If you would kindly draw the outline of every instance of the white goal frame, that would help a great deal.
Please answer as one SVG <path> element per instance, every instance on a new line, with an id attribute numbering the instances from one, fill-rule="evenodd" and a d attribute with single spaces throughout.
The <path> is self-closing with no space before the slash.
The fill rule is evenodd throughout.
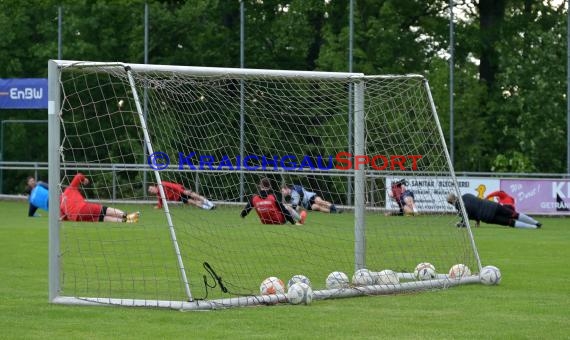
<path id="1" fill-rule="evenodd" d="M 182 258 L 178 255 L 178 264 L 187 296 L 187 301 L 172 301 L 101 297 L 61 296 L 60 238 L 59 197 L 62 189 L 57 185 L 60 181 L 61 162 L 60 155 L 61 142 L 60 129 L 61 99 L 60 78 L 62 69 L 74 65 L 85 67 L 123 67 L 127 73 L 131 71 L 176 72 L 207 76 L 235 74 L 245 78 L 249 76 L 274 76 L 290 78 L 337 79 L 350 79 L 353 85 L 354 101 L 351 108 L 354 115 L 354 155 L 365 155 L 365 125 L 364 112 L 365 80 L 370 77 L 360 73 L 321 72 L 250 69 L 199 67 L 114 63 L 50 60 L 48 64 L 49 90 L 48 120 L 49 132 L 49 180 L 50 186 L 49 225 L 49 302 L 59 304 L 142 306 L 189 310 L 206 310 L 224 307 L 287 302 L 287 296 L 283 294 L 238 297 L 218 300 L 195 300 L 188 284 Z M 478 275 L 455 279 L 440 274 L 435 280 L 406 282 L 397 286 L 377 285 L 339 289 L 315 291 L 315 299 L 323 299 L 333 297 L 346 297 L 411 291 L 422 289 L 444 288 L 462 284 L 481 282 Z M 365 217 L 366 195 L 365 168 L 361 167 L 354 170 L 351 176 L 354 181 L 353 205 L 354 211 L 354 270 L 366 267 L 366 224 Z M 454 185 L 453 189 L 456 193 L 460 193 L 436 110 L 427 80 L 420 75 L 397 76 L 422 79 L 427 93 L 441 142 L 444 148 L 447 162 Z M 153 152 L 143 116 L 142 102 L 133 84 L 133 94 L 145 138 L 146 147 L 149 153 Z M 168 202 L 163 200 L 171 238 L 175 253 L 179 254 L 175 229 L 169 216 Z M 477 273 L 482 267 L 477 248 L 469 224 L 467 230 L 478 268 Z M 161 183 L 160 172 L 155 170 L 156 183 Z M 461 205 L 461 215 L 468 221 L 465 209 Z M 409 273 L 399 273 L 400 277 L 408 279 Z M 387 78 L 396 76 L 373 76 Z M 139 167 L 148 169 L 145 164 Z M 132 84 L 132 77 L 129 73 L 129 78 Z M 161 184 L 160 189 L 164 196 Z"/>

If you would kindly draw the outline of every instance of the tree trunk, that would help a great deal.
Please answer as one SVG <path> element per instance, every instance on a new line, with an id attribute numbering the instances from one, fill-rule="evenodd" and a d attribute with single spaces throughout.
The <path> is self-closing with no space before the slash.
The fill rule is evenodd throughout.
<path id="1" fill-rule="evenodd" d="M 480 80 L 485 82 L 488 89 L 493 88 L 496 74 L 498 70 L 498 57 L 495 48 L 495 44 L 500 38 L 500 34 L 505 12 L 506 0 L 480 0 L 479 3 L 481 42 L 481 56 L 479 69 L 480 75 Z"/>

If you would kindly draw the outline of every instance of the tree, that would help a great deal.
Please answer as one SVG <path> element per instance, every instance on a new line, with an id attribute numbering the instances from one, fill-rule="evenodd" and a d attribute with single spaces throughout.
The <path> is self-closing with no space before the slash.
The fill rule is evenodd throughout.
<path id="1" fill-rule="evenodd" d="M 493 169 L 497 171 L 514 171 L 565 172 L 564 158 L 565 144 L 564 140 L 566 119 L 566 65 L 560 61 L 565 59 L 566 51 L 565 37 L 567 33 L 564 10 L 542 2 L 519 1 L 514 3 L 510 10 L 510 20 L 505 22 L 505 29 L 508 37 L 498 44 L 501 69 L 496 78 L 498 92 L 494 94 L 492 110 L 497 113 L 497 125 L 501 127 L 497 134 L 497 142 L 500 147 L 493 160 Z"/>

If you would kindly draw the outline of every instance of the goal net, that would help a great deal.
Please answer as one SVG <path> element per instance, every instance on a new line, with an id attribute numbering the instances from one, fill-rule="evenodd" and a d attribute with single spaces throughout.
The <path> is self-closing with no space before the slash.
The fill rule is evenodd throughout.
<path id="1" fill-rule="evenodd" d="M 316 299 L 404 292 L 445 287 L 479 281 L 480 262 L 469 226 L 456 229 L 460 217 L 446 202 L 447 193 L 459 193 L 426 79 L 420 76 L 366 76 L 362 74 L 212 68 L 83 62 L 49 61 L 50 97 L 50 300 L 55 303 L 104 304 L 195 309 L 287 302 L 287 283 L 295 274 L 309 278 Z M 401 190 L 402 179 L 413 192 L 415 180 L 450 183 L 444 190 L 433 192 L 411 212 L 406 206 L 401 215 L 396 200 L 390 196 L 393 183 Z M 430 262 L 436 270 L 421 279 L 413 273 L 418 263 Z M 471 270 L 471 275 L 451 277 L 447 273 L 454 264 L 463 264 Z M 282 280 L 284 287 L 270 287 L 261 292 L 260 285 L 269 276 Z M 265 203 L 286 213 L 270 219 L 263 218 Z M 260 183 L 271 188 L 277 203 L 270 203 L 260 192 Z M 327 279 L 332 272 L 344 272 L 349 282 Z M 188 189 L 180 195 L 174 195 L 170 182 Z M 86 199 L 87 208 L 70 192 L 79 193 Z M 248 212 L 245 205 L 260 201 L 265 202 Z"/>

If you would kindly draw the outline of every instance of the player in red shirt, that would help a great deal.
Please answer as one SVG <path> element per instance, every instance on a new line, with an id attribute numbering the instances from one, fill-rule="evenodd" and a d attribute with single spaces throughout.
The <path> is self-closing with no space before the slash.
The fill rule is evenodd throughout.
<path id="1" fill-rule="evenodd" d="M 65 189 L 60 198 L 60 220 L 91 222 L 121 222 L 134 223 L 138 222 L 139 212 L 128 214 L 118 209 L 105 206 L 95 203 L 87 202 L 79 190 L 79 186 L 89 184 L 89 180 L 81 173 L 77 173 L 74 177 L 69 186 Z"/>
<path id="2" fill-rule="evenodd" d="M 190 204 L 200 208 L 208 210 L 215 209 L 216 207 L 212 202 L 208 200 L 204 197 L 194 192 L 190 189 L 185 188 L 183 185 L 166 181 L 162 181 L 163 188 L 167 201 L 180 201 L 186 204 Z M 160 209 L 163 205 L 162 200 L 158 186 L 153 185 L 149 186 L 148 191 L 150 194 L 157 195 L 158 201 L 156 208 Z"/>
<path id="3" fill-rule="evenodd" d="M 489 193 L 485 198 L 486 200 L 497 197 L 498 203 L 514 211 L 516 211 L 515 204 L 515 199 L 504 191 L 500 190 Z"/>
<path id="4" fill-rule="evenodd" d="M 300 225 L 304 224 L 307 215 L 306 211 L 302 211 L 299 215 L 293 208 L 286 207 L 283 203 L 278 201 L 271 189 L 271 184 L 269 178 L 263 178 L 260 182 L 259 186 L 260 192 L 252 196 L 241 213 L 241 217 L 245 218 L 253 208 L 256 210 L 262 224 L 285 224 L 287 220 L 290 224 Z"/>

